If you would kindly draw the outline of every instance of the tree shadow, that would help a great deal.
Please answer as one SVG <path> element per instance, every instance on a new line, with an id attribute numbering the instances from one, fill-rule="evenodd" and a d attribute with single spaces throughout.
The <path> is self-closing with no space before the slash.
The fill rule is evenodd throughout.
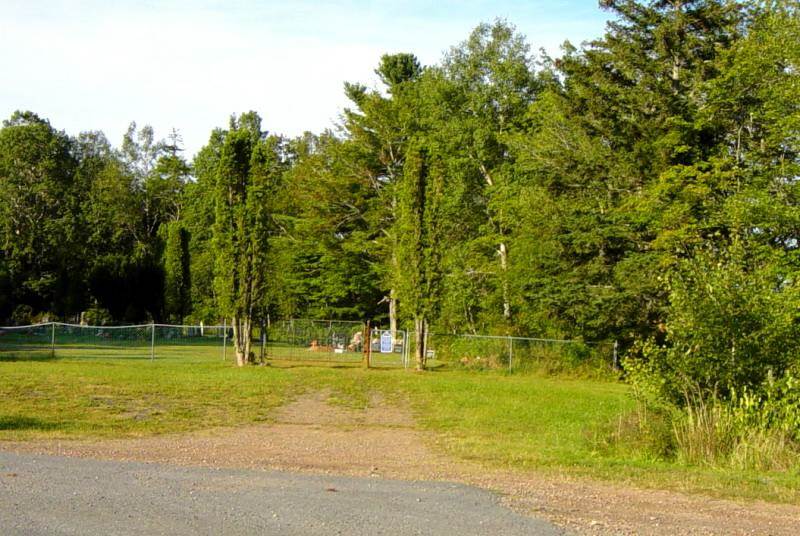
<path id="1" fill-rule="evenodd" d="M 40 362 L 55 361 L 61 358 L 57 356 L 53 355 L 51 351 L 33 352 L 24 351 L 26 352 L 13 351 L 11 352 L 0 352 L 0 362 Z"/>
<path id="2" fill-rule="evenodd" d="M 323 361 L 308 361 L 304 362 L 292 361 L 267 360 L 266 365 L 278 369 L 290 369 L 301 368 L 318 369 L 322 368 L 331 369 L 356 369 L 360 367 L 360 364 L 334 363 Z"/>
<path id="3" fill-rule="evenodd" d="M 56 350 L 55 355 L 49 350 L 35 351 L 0 351 L 0 362 L 36 362 L 69 361 L 81 360 L 90 361 L 151 361 L 154 359 L 148 354 L 143 353 L 140 355 L 121 355 L 111 350 L 101 352 L 88 348 L 85 354 L 76 354 L 77 348 L 68 348 L 67 352 Z M 170 358 L 156 355 L 155 360 L 164 360 Z"/>
<path id="4" fill-rule="evenodd" d="M 0 416 L 0 431 L 19 430 L 40 430 L 44 431 L 49 430 L 53 430 L 59 427 L 59 424 L 51 421 L 46 421 L 35 418 L 23 416 Z"/>

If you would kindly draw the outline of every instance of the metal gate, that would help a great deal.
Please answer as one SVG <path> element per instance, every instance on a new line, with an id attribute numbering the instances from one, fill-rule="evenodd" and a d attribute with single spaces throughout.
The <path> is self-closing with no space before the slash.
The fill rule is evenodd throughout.
<path id="1" fill-rule="evenodd" d="M 266 358 L 270 360 L 278 360 L 308 362 L 328 362 L 379 367 L 408 367 L 408 333 L 404 331 L 394 331 L 371 328 L 368 333 L 364 323 L 351 321 L 290 319 L 270 323 L 259 337 Z"/>

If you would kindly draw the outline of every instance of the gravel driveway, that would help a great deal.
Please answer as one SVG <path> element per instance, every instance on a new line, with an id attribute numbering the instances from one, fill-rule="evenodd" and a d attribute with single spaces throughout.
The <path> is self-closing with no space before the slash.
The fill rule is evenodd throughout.
<path id="1" fill-rule="evenodd" d="M 4 535 L 74 534 L 89 535 L 134 534 L 185 534 L 378 535 L 443 534 L 474 535 L 550 535 L 563 533 L 546 522 L 521 516 L 503 507 L 492 493 L 460 484 L 398 481 L 373 478 L 333 477 L 258 470 L 218 469 L 132 462 L 106 461 L 0 451 L 0 532 Z"/>

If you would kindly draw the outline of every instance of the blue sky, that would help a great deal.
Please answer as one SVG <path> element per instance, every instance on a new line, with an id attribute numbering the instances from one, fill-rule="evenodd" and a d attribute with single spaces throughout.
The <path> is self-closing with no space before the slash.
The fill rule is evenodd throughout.
<path id="1" fill-rule="evenodd" d="M 6 119 L 15 109 L 30 109 L 51 120 L 52 125 L 71 134 L 90 129 L 102 129 L 116 146 L 130 121 L 153 125 L 158 136 L 166 136 L 173 126 L 181 132 L 189 157 L 205 143 L 212 128 L 225 125 L 230 114 L 254 109 L 262 115 L 266 129 L 294 136 L 306 130 L 317 132 L 334 124 L 346 102 L 341 90 L 344 80 L 376 85 L 373 70 L 383 52 L 415 52 L 424 65 L 437 62 L 448 48 L 461 42 L 478 23 L 501 17 L 516 25 L 536 51 L 540 47 L 555 55 L 566 38 L 576 44 L 601 35 L 608 15 L 598 8 L 596 0 L 399 1 L 328 0 L 245 1 L 131 0 L 0 0 L 0 115 Z"/>

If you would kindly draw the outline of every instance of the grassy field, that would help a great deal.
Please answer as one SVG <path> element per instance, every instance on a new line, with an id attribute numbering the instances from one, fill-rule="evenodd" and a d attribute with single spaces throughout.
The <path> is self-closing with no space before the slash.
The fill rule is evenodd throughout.
<path id="1" fill-rule="evenodd" d="M 487 371 L 481 372 L 441 368 L 421 375 L 397 369 L 365 370 L 346 362 L 322 367 L 314 364 L 283 361 L 267 367 L 236 368 L 222 361 L 218 348 L 175 347 L 152 362 L 147 358 L 110 359 L 99 354 L 87 359 L 77 353 L 61 352 L 59 357 L 0 354 L 0 440 L 24 440 L 50 438 L 131 437 L 271 420 L 273 409 L 301 393 L 323 388 L 330 389 L 339 403 L 358 407 L 366 404 L 375 391 L 398 403 L 410 404 L 421 426 L 434 432 L 437 446 L 458 457 L 490 465 L 525 470 L 565 472 L 575 475 L 737 498 L 755 498 L 796 503 L 800 498 L 800 473 L 748 473 L 682 465 L 656 460 L 623 445 L 608 446 L 607 438 L 620 418 L 635 407 L 626 386 L 612 381 L 567 379 Z"/>

